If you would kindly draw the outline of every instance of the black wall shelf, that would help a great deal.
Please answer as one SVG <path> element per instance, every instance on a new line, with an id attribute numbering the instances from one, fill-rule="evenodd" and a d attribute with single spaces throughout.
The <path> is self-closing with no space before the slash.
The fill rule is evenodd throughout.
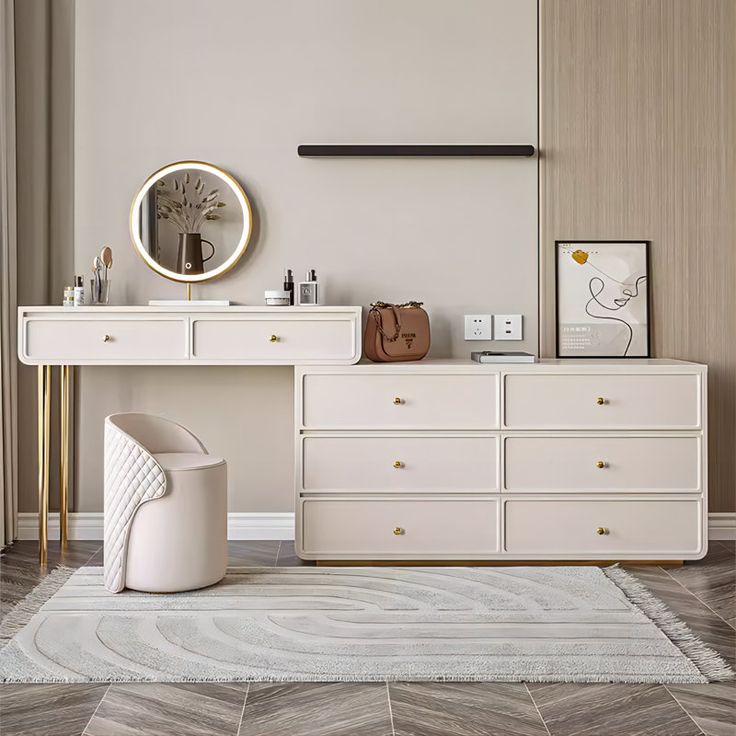
<path id="1" fill-rule="evenodd" d="M 536 153 L 533 145 L 298 145 L 297 152 L 300 157 L 531 157 Z"/>

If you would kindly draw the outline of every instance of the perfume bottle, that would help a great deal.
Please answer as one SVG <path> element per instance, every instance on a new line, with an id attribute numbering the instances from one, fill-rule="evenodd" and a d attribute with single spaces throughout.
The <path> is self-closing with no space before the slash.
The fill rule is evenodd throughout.
<path id="1" fill-rule="evenodd" d="M 319 291 L 315 269 L 310 269 L 307 273 L 305 281 L 298 283 L 298 304 L 301 306 L 319 305 Z"/>

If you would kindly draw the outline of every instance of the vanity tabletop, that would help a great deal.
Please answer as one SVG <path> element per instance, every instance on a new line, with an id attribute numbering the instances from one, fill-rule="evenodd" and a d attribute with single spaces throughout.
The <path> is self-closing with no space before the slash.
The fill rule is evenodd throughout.
<path id="1" fill-rule="evenodd" d="M 341 306 L 330 305 L 300 306 L 232 305 L 228 306 L 206 305 L 198 305 L 195 299 L 189 305 L 112 305 L 64 307 L 59 305 L 19 306 L 18 310 L 19 314 L 30 312 L 39 313 L 57 313 L 71 316 L 75 314 L 136 313 L 259 313 L 263 312 L 274 313 L 320 313 L 343 312 L 349 311 L 358 313 L 362 313 L 362 307 L 353 305 Z"/>

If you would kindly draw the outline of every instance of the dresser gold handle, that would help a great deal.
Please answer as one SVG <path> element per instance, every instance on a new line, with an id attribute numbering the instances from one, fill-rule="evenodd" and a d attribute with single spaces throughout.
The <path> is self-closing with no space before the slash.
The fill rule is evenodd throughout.
<path id="1" fill-rule="evenodd" d="M 599 535 L 604 535 L 608 534 L 608 529 L 604 527 L 598 527 L 596 530 L 596 534 Z"/>
<path id="2" fill-rule="evenodd" d="M 275 335 L 271 335 L 270 337 L 270 341 L 271 343 L 275 343 L 279 341 L 279 336 Z"/>
<path id="3" fill-rule="evenodd" d="M 606 399 L 603 397 L 598 397 L 596 400 L 597 405 L 603 405 L 607 403 Z"/>
<path id="4" fill-rule="evenodd" d="M 400 405 L 404 403 L 402 398 L 398 397 L 394 397 L 393 402 L 394 405 Z"/>
<path id="5" fill-rule="evenodd" d="M 405 532 L 404 528 L 399 527 L 395 527 L 393 530 L 393 534 L 397 536 L 403 535 Z"/>
<path id="6" fill-rule="evenodd" d="M 103 337 L 103 342 L 108 342 L 112 340 L 111 336 L 109 334 L 105 334 Z"/>
<path id="7" fill-rule="evenodd" d="M 596 467 L 599 469 L 603 469 L 607 467 L 607 463 L 606 462 L 602 460 L 598 460 L 596 463 Z"/>
<path id="8" fill-rule="evenodd" d="M 394 460 L 393 466 L 394 468 L 399 469 L 404 467 L 404 463 L 402 461 L 398 460 L 396 460 L 395 462 Z"/>

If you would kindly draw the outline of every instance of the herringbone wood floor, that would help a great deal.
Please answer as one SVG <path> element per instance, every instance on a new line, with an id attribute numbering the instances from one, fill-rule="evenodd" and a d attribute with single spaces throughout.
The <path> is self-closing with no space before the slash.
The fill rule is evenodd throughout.
<path id="1" fill-rule="evenodd" d="M 516 683 L 403 683 L 115 684 L 79 685 L 0 685 L 0 735 L 7 736 L 249 736 L 694 736 L 736 736 L 736 686 L 732 683 L 699 686 L 530 684 Z M 642 567 L 631 568 L 652 591 L 673 608 L 708 643 L 736 666 L 736 616 L 735 543 L 714 541 L 705 560 L 678 568 Z M 43 577 L 37 566 L 35 542 L 19 542 L 4 552 L 0 569 L 2 615 Z M 231 563 L 243 565 L 302 565 L 289 541 L 230 542 Z M 49 570 L 62 562 L 68 565 L 103 564 L 100 542 L 72 542 L 63 558 L 52 543 Z"/>

